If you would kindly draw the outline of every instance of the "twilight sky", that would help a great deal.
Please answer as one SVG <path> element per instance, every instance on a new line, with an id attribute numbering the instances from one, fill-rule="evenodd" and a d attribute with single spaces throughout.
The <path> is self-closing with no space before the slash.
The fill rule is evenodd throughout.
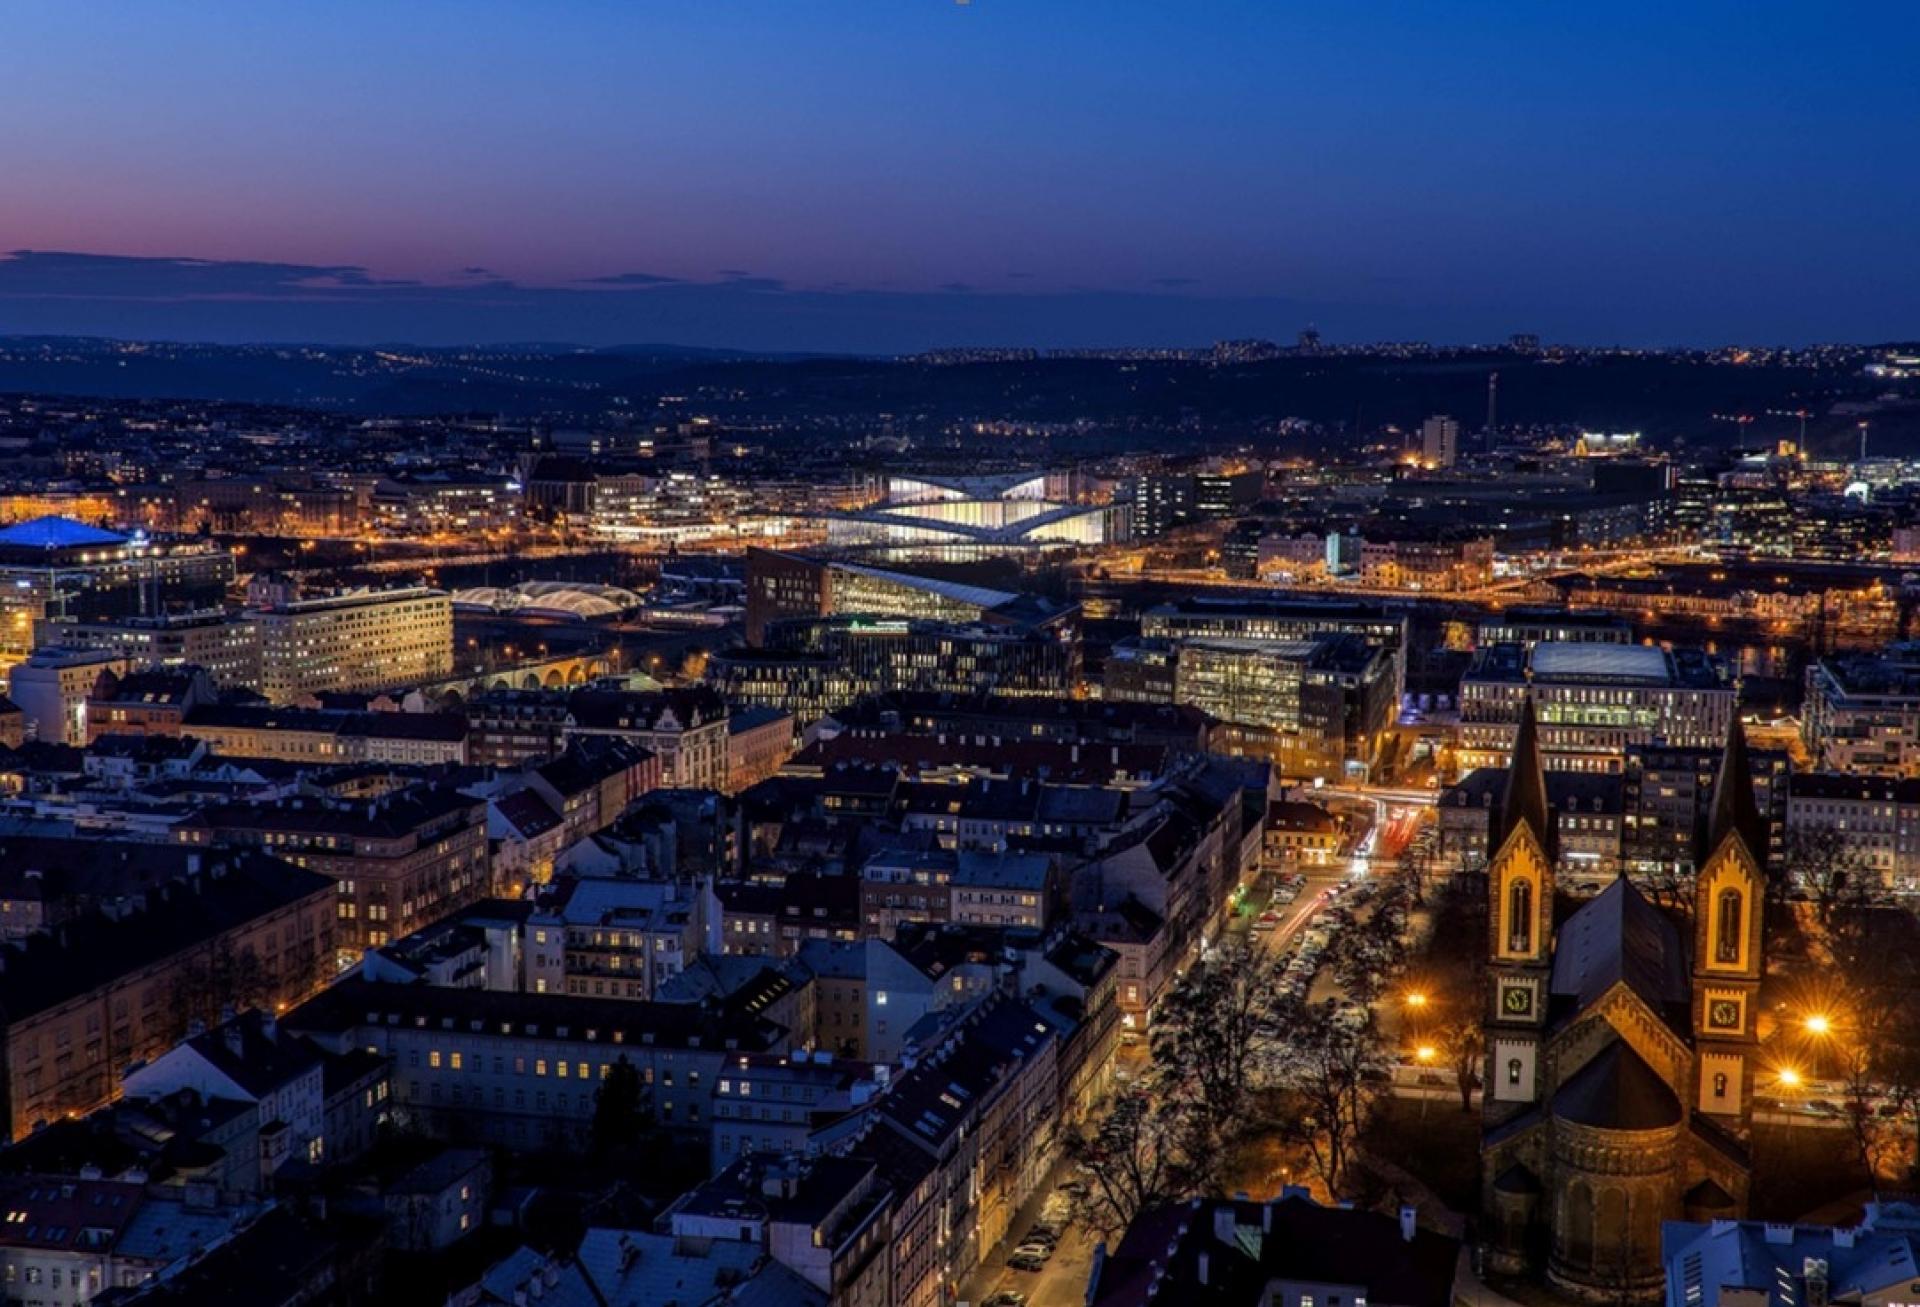
<path id="1" fill-rule="evenodd" d="M 1331 339 L 1490 340 L 1524 329 L 1553 340 L 1640 344 L 1920 337 L 1920 7 L 1909 3 L 1553 3 L 1540 0 L 970 0 L 331 0 L 323 4 L 153 0 L 120 6 L 10 6 L 0 38 L 0 252 L 0 330 L 217 340 L 667 342 L 780 349 L 893 350 L 944 344 L 1198 343 L 1241 334 L 1286 338 L 1311 321 Z"/>

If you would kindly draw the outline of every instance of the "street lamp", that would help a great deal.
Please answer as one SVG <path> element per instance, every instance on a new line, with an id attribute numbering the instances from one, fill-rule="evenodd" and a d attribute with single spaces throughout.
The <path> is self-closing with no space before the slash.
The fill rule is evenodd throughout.
<path id="1" fill-rule="evenodd" d="M 1805 1028 L 1809 1033 L 1818 1036 L 1828 1035 L 1832 1029 L 1831 1019 L 1823 1013 L 1816 1013 L 1808 1016 L 1804 1021 Z"/>

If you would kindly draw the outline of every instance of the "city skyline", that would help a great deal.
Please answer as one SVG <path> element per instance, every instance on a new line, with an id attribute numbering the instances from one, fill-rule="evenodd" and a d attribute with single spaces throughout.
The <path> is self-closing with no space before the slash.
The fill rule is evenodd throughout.
<path id="1" fill-rule="evenodd" d="M 1554 15 L 1499 3 L 1369 18 L 1272 6 L 1227 5 L 1201 16 L 1137 4 L 1019 9 L 987 1 L 868 10 L 747 4 L 712 10 L 592 7 L 555 16 L 492 6 L 314 14 L 162 6 L 101 25 L 50 9 L 17 17 L 0 104 L 34 129 L 0 143 L 0 171 L 27 180 L 0 201 L 0 332 L 222 341 L 667 343 L 763 350 L 890 352 L 948 345 L 1170 345 L 1318 327 L 1329 340 L 1496 341 L 1517 330 L 1568 343 L 1655 345 L 1907 339 L 1920 274 L 1898 251 L 1920 205 L 1920 186 L 1886 163 L 1886 131 L 1920 109 L 1920 92 L 1896 70 L 1916 20 L 1889 7 L 1834 24 L 1788 9 Z"/>

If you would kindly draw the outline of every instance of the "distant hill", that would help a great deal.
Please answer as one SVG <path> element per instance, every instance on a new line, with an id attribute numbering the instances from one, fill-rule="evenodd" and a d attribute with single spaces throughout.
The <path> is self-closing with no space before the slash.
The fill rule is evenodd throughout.
<path id="1" fill-rule="evenodd" d="M 185 345 L 68 338 L 0 337 L 0 391 L 136 399 L 220 400 L 374 414 L 487 413 L 593 422 L 600 414 L 643 412 L 664 395 L 683 399 L 690 410 L 730 419 L 935 432 L 959 423 L 1078 424 L 1117 441 L 1135 434 L 1176 437 L 1183 443 L 1264 438 L 1290 418 L 1318 425 L 1337 439 L 1390 424 L 1409 428 L 1431 413 L 1453 413 L 1470 432 L 1484 422 L 1488 375 L 1498 371 L 1500 422 L 1641 431 L 1657 441 L 1715 444 L 1789 437 L 1799 426 L 1788 414 L 1806 408 L 1812 446 L 1851 450 L 1860 420 L 1870 420 L 1876 452 L 1920 451 L 1920 405 L 1914 384 L 1867 377 L 1856 352 L 1736 364 L 1701 355 L 1595 352 L 1558 356 L 1490 351 L 1339 353 L 1225 362 L 1176 357 L 992 358 L 977 362 L 765 354 L 653 344 L 587 349 L 538 343 L 456 349 Z"/>

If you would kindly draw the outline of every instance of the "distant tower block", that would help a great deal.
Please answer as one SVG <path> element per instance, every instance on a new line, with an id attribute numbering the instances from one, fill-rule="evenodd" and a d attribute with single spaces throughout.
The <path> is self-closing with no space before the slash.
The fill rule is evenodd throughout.
<path id="1" fill-rule="evenodd" d="M 1491 438 L 1496 428 L 1499 373 L 1496 371 L 1489 373 L 1487 397 L 1487 411 L 1485 430 L 1491 445 Z"/>
<path id="2" fill-rule="evenodd" d="M 1310 354 L 1318 353 L 1321 347 L 1321 336 L 1316 327 L 1309 326 L 1299 332 L 1296 345 L 1301 353 Z"/>
<path id="3" fill-rule="evenodd" d="M 1422 426 L 1422 461 L 1436 468 L 1451 468 L 1457 463 L 1459 442 L 1459 423 L 1451 416 L 1438 415 L 1427 418 Z"/>

